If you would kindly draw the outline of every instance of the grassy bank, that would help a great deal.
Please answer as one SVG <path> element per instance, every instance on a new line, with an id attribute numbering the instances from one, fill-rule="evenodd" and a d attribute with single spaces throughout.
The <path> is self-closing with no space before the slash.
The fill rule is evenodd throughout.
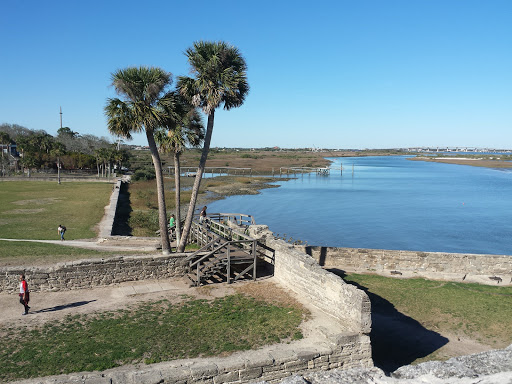
<path id="1" fill-rule="evenodd" d="M 433 162 L 450 164 L 463 165 L 491 168 L 512 168 L 512 156 L 501 156 L 501 158 L 497 158 L 496 156 L 482 156 L 472 155 L 464 156 L 453 156 L 453 158 L 447 158 L 447 156 L 437 157 L 425 157 L 421 156 L 410 158 L 408 160 L 418 161 Z"/>
<path id="2" fill-rule="evenodd" d="M 97 236 L 95 227 L 100 221 L 104 214 L 104 207 L 108 205 L 112 187 L 110 183 L 84 183 L 74 182 L 58 184 L 54 182 L 43 182 L 13 181 L 0 183 L 0 238 L 27 239 L 59 239 L 57 232 L 58 225 L 62 224 L 67 227 L 66 238 L 70 240 L 75 239 L 93 238 Z"/>
<path id="3" fill-rule="evenodd" d="M 213 300 L 186 300 L 179 304 L 172 304 L 165 300 L 146 303 L 130 309 L 91 315 L 80 315 L 70 316 L 59 322 L 53 322 L 26 331 L 23 327 L 4 329 L 0 334 L 0 362 L 0 381 L 4 381 L 82 371 L 102 370 L 126 364 L 142 362 L 151 363 L 176 359 L 229 354 L 235 351 L 247 350 L 264 345 L 303 338 L 299 328 L 303 315 L 301 308 L 275 305 L 239 294 Z"/>
<path id="4" fill-rule="evenodd" d="M 400 279 L 369 275 L 350 274 L 343 277 L 346 281 L 356 285 L 368 293 L 372 304 L 372 315 L 380 319 L 387 318 L 391 321 L 418 322 L 416 334 L 410 337 L 404 332 L 401 336 L 406 342 L 399 354 L 405 355 L 404 349 L 420 348 L 420 331 L 431 336 L 425 340 L 425 344 L 432 343 L 432 337 L 439 339 L 444 335 L 449 335 L 456 340 L 473 340 L 493 348 L 502 348 L 512 344 L 512 287 L 504 287 L 413 279 Z M 394 346 L 401 345 L 399 340 L 389 341 L 386 335 L 378 334 L 389 331 L 376 321 L 373 325 L 372 335 L 376 336 L 376 340 L 372 339 L 372 345 L 374 349 L 374 359 L 387 359 L 392 353 Z M 444 351 L 443 342 L 436 347 L 428 346 L 425 351 L 402 363 L 407 363 L 450 358 L 454 356 Z M 460 355 L 467 354 L 467 351 L 461 351 Z"/>
<path id="5" fill-rule="evenodd" d="M 53 264 L 61 262 L 84 259 L 101 258 L 111 257 L 117 255 L 130 255 L 135 252 L 119 251 L 113 252 L 109 251 L 93 250 L 53 244 L 49 244 L 33 242 L 22 242 L 0 241 L 0 266 L 40 266 Z M 144 252 L 137 252 L 138 256 Z"/>

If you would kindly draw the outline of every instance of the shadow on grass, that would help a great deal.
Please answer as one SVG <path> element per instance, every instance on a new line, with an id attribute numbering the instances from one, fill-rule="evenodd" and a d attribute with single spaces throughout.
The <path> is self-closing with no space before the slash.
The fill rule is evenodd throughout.
<path id="1" fill-rule="evenodd" d="M 82 306 L 98 300 L 91 300 L 89 301 L 81 301 L 63 305 L 56 306 L 39 310 L 38 311 L 34 311 L 31 313 L 38 313 L 53 312 L 70 308 L 72 308 Z"/>
<path id="2" fill-rule="evenodd" d="M 434 352 L 443 346 L 448 343 L 448 339 L 436 332 L 427 329 L 421 325 L 418 321 L 399 312 L 392 303 L 381 297 L 368 291 L 368 288 L 347 280 L 346 282 L 353 285 L 366 292 L 371 302 L 372 311 L 371 315 L 372 323 L 372 330 L 370 334 L 372 349 L 372 356 L 375 366 L 382 369 L 387 372 L 391 372 L 402 366 L 407 365 Z M 346 278 L 346 273 L 342 270 L 334 268 L 328 270 L 342 278 Z"/>

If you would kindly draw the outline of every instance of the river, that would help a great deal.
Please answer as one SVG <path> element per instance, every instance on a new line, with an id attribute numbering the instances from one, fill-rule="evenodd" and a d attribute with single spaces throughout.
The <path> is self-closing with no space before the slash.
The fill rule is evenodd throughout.
<path id="1" fill-rule="evenodd" d="M 487 254 L 503 254 L 512 255 L 512 171 L 505 170 L 407 160 L 407 156 L 375 156 L 371 157 L 355 157 L 331 158 L 333 168 L 328 176 L 312 174 L 298 175 L 296 179 L 276 182 L 281 187 L 262 190 L 260 195 L 234 196 L 209 204 L 208 212 L 233 212 L 253 215 L 257 224 L 266 224 L 277 236 L 304 241 L 309 245 L 363 248 Z M 343 175 L 338 169 L 343 164 Z"/>

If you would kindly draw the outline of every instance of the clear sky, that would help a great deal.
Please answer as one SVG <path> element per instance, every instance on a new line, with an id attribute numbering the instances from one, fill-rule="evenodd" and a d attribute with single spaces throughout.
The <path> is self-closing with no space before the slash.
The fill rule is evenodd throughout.
<path id="1" fill-rule="evenodd" d="M 109 137 L 103 110 L 107 98 L 116 95 L 109 85 L 111 72 L 129 66 L 158 66 L 178 76 L 188 74 L 189 69 L 184 52 L 196 40 L 224 40 L 238 47 L 247 61 L 250 92 L 243 107 L 217 113 L 211 146 L 230 147 L 266 147 L 387 148 L 417 146 L 464 146 L 512 148 L 512 0 L 434 0 L 238 1 L 70 0 L 61 1 L 1 0 L 0 8 L 0 123 L 14 123 L 55 134 L 60 125 L 59 106 L 63 111 L 63 124 L 80 133 Z M 146 144 L 145 136 L 137 136 L 132 144 Z"/>

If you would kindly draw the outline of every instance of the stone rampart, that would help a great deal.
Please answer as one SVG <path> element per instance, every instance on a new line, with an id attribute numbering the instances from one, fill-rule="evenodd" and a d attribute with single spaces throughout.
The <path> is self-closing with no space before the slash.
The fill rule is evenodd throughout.
<path id="1" fill-rule="evenodd" d="M 372 363 L 362 364 L 358 358 L 361 354 L 359 341 L 346 338 L 339 346 L 323 344 L 316 344 L 296 342 L 291 344 L 271 346 L 254 351 L 240 352 L 227 357 L 217 357 L 180 360 L 148 365 L 128 366 L 111 369 L 101 372 L 86 372 L 24 380 L 15 383 L 22 384 L 85 384 L 89 383 L 108 384 L 136 384 L 140 383 L 151 384 L 170 383 L 174 384 L 195 383 L 206 383 L 213 384 L 262 382 L 275 383 L 286 377 L 311 370 L 315 371 L 333 369 L 370 368 Z"/>
<path id="2" fill-rule="evenodd" d="M 350 272 L 370 272 L 386 276 L 405 277 L 418 277 L 437 280 L 473 282 L 484 284 L 512 285 L 512 256 L 500 255 L 468 254 L 433 252 L 347 248 L 299 246 L 294 248 L 310 255 L 324 268 L 337 268 Z"/>
<path id="3" fill-rule="evenodd" d="M 122 256 L 103 259 L 91 259 L 57 264 L 49 267 L 6 267 L 0 268 L 0 292 L 16 293 L 19 285 L 19 275 L 23 273 L 26 275 L 32 291 L 53 291 L 88 288 L 102 286 L 129 281 L 178 277 L 183 276 L 185 272 L 185 256 Z"/>
<path id="4" fill-rule="evenodd" d="M 267 226 L 250 226 L 250 236 L 265 242 L 267 246 L 275 250 L 275 257 L 274 276 L 280 284 L 292 290 L 301 297 L 307 298 L 311 304 L 336 319 L 342 328 L 362 334 L 368 334 L 371 329 L 370 302 L 366 293 L 352 285 L 346 283 L 339 277 L 321 268 L 314 258 L 282 240 L 276 239 L 269 230 Z"/>
<path id="5" fill-rule="evenodd" d="M 321 268 L 313 258 L 281 240 L 276 240 L 266 226 L 253 226 L 257 229 L 251 228 L 252 235 L 257 233 L 260 241 L 275 249 L 275 280 L 281 285 L 296 293 L 299 299 L 312 310 L 323 313 L 322 319 L 316 318 L 315 323 L 303 325 L 307 331 L 304 339 L 285 344 L 273 345 L 253 351 L 239 352 L 227 357 L 217 357 L 205 359 L 178 360 L 158 364 L 122 367 L 100 372 L 87 372 L 24 380 L 19 383 L 57 384 L 62 383 L 107 383 L 112 384 L 149 383 L 245 383 L 264 380 L 271 383 L 293 374 L 304 372 L 334 369 L 367 368 L 373 366 L 369 334 L 371 327 L 369 299 L 365 293 L 346 283 L 339 277 Z M 186 272 L 185 256 L 134 256 L 63 263 L 49 268 L 0 268 L 0 291 L 16 293 L 19 274 L 26 273 L 32 291 L 50 291 L 85 288 L 129 281 L 181 276 Z"/>
<path id="6" fill-rule="evenodd" d="M 121 180 L 117 180 L 113 187 L 113 190 L 110 198 L 109 205 L 105 207 L 105 213 L 99 225 L 99 237 L 102 238 L 110 237 L 112 235 L 112 231 L 116 215 L 118 205 L 119 197 L 122 182 Z"/>

